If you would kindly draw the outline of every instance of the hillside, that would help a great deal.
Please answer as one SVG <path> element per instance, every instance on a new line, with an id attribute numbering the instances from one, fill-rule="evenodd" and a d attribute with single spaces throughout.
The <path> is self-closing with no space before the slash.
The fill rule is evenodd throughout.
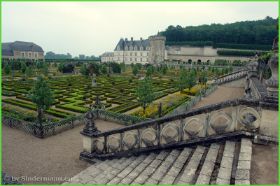
<path id="1" fill-rule="evenodd" d="M 266 17 L 266 18 L 262 20 L 250 21 L 245 21 L 226 24 L 217 24 L 194 26 L 189 26 L 183 27 L 179 25 L 175 26 L 170 26 L 164 31 L 160 32 L 160 34 L 166 36 L 167 41 L 166 42 L 167 45 L 181 45 L 204 46 L 211 46 L 225 48 L 253 49 L 269 50 L 271 47 L 274 38 L 277 34 L 276 26 L 279 19 L 274 19 L 270 17 Z"/>

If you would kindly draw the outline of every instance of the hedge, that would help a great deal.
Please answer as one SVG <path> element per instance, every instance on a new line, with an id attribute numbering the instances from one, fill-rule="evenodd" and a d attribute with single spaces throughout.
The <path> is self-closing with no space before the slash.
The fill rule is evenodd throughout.
<path id="1" fill-rule="evenodd" d="M 22 101 L 11 99 L 5 99 L 2 101 L 13 105 L 18 106 L 32 110 L 37 111 L 37 106 L 35 104 Z M 47 110 L 46 109 L 45 113 L 58 117 L 63 118 L 67 117 L 72 115 L 72 114 L 58 110 L 54 109 L 55 108 L 51 108 Z"/>
<path id="2" fill-rule="evenodd" d="M 114 112 L 122 113 L 128 111 L 137 107 L 140 106 L 139 103 L 134 102 L 130 102 L 130 103 L 125 104 L 109 109 L 109 111 Z"/>
<path id="3" fill-rule="evenodd" d="M 247 57 L 251 56 L 255 56 L 256 52 L 255 51 L 237 50 L 218 50 L 217 53 L 218 55 L 225 56 L 247 56 Z"/>

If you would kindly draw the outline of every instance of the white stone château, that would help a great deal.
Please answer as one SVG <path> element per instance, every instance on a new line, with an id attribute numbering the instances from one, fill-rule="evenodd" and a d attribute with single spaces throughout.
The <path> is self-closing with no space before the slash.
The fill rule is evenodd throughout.
<path id="1" fill-rule="evenodd" d="M 214 63 L 215 60 L 227 60 L 231 62 L 235 60 L 247 61 L 251 61 L 253 57 L 251 56 L 220 56 L 217 51 L 220 49 L 225 50 L 231 50 L 233 49 L 215 48 L 211 46 L 206 46 L 198 47 L 185 45 L 183 46 L 165 46 L 166 37 L 159 35 L 151 36 L 147 39 L 134 40 L 132 36 L 130 40 L 126 39 L 128 38 L 123 39 L 121 38 L 117 44 L 113 52 L 106 52 L 101 55 L 101 62 L 113 62 L 129 64 L 134 63 L 140 63 L 144 64 L 148 63 L 156 65 L 163 62 L 167 63 L 172 62 L 182 63 L 193 62 L 209 62 Z"/>
<path id="2" fill-rule="evenodd" d="M 109 58 L 112 61 L 116 62 L 121 63 L 123 62 L 127 64 L 136 63 L 144 63 L 142 64 L 150 63 L 155 64 L 163 62 L 165 58 L 165 42 L 166 38 L 163 36 L 155 35 L 157 36 L 151 36 L 147 39 L 134 40 L 132 36 L 130 41 L 126 38 L 124 39 L 120 39 L 114 50 L 113 55 L 113 61 L 111 57 L 112 53 L 107 52 L 101 55 L 101 62 L 108 62 Z"/>

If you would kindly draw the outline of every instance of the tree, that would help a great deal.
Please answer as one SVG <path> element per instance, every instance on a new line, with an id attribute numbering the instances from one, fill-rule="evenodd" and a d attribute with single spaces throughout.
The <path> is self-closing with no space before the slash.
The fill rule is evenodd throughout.
<path id="1" fill-rule="evenodd" d="M 102 74 L 107 74 L 108 70 L 107 71 L 107 67 L 104 63 L 101 67 L 101 70 L 100 70 Z"/>
<path id="2" fill-rule="evenodd" d="M 148 77 L 144 78 L 146 79 L 140 81 L 136 90 L 136 96 L 137 94 L 139 104 L 143 107 L 144 113 L 145 115 L 146 107 L 154 100 L 155 96 L 153 90 L 151 79 Z"/>
<path id="3" fill-rule="evenodd" d="M 207 75 L 206 71 L 202 71 L 201 75 L 200 73 L 199 81 L 201 84 L 206 85 L 207 81 Z"/>
<path id="4" fill-rule="evenodd" d="M 53 98 L 51 90 L 48 86 L 46 81 L 42 78 L 44 77 L 39 76 L 36 81 L 33 88 L 31 90 L 29 94 L 29 98 L 31 99 L 33 103 L 35 103 L 37 107 L 38 117 L 38 121 L 41 127 L 42 124 L 43 118 L 44 117 L 43 115 L 44 111 L 48 109 L 54 101 Z"/>
<path id="5" fill-rule="evenodd" d="M 28 67 L 27 66 L 25 73 L 26 76 L 28 77 L 32 76 L 33 73 L 32 68 Z"/>
<path id="6" fill-rule="evenodd" d="M 135 66 L 133 66 L 132 72 L 135 77 L 139 72 L 138 68 L 135 64 Z"/>
<path id="7" fill-rule="evenodd" d="M 47 64 L 44 64 L 42 69 L 42 73 L 46 76 L 48 76 L 49 71 L 48 66 Z"/>
<path id="8" fill-rule="evenodd" d="M 100 65 L 98 63 L 94 62 L 92 63 L 90 63 L 88 67 L 89 73 L 91 77 L 94 73 L 96 76 L 100 75 Z"/>
<path id="9" fill-rule="evenodd" d="M 27 66 L 26 66 L 25 62 L 21 62 L 21 72 L 24 74 L 26 70 Z"/>
<path id="10" fill-rule="evenodd" d="M 73 72 L 75 68 L 74 64 L 70 63 L 60 63 L 58 67 L 58 70 L 63 73 L 73 73 Z"/>
<path id="11" fill-rule="evenodd" d="M 192 87 L 196 84 L 196 76 L 194 70 L 190 70 L 192 71 L 189 73 L 188 72 L 187 79 L 187 83 L 186 88 L 190 89 Z"/>
<path id="12" fill-rule="evenodd" d="M 8 63 L 6 66 L 5 64 L 4 71 L 7 76 L 8 75 L 11 73 L 11 67 Z"/>
<path id="13" fill-rule="evenodd" d="M 112 69 L 112 72 L 115 73 L 121 73 L 121 65 L 115 62 L 112 62 L 109 64 Z"/>
<path id="14" fill-rule="evenodd" d="M 187 78 L 187 74 L 185 70 L 183 69 L 181 69 L 179 73 L 179 76 L 177 82 L 177 86 L 180 91 L 183 91 L 184 88 L 186 88 L 188 80 Z"/>
<path id="15" fill-rule="evenodd" d="M 146 76 L 150 77 L 154 72 L 154 67 L 151 65 L 150 64 L 147 68 L 146 72 Z"/>
<path id="16" fill-rule="evenodd" d="M 85 76 L 88 77 L 89 75 L 89 71 L 86 65 L 87 64 L 83 64 L 80 69 L 80 73 Z"/>
<path id="17" fill-rule="evenodd" d="M 126 68 L 125 63 L 123 61 L 120 65 L 121 67 L 121 71 L 124 72 L 125 72 Z"/>

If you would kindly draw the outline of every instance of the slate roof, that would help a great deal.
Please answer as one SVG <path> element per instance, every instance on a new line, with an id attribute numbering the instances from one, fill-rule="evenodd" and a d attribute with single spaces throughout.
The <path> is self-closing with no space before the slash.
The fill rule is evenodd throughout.
<path id="1" fill-rule="evenodd" d="M 14 42 L 2 43 L 2 55 L 5 56 L 13 56 L 13 51 L 25 51 L 40 52 L 44 52 L 42 48 L 39 46 L 31 42 L 16 41 Z"/>
<path id="2" fill-rule="evenodd" d="M 133 51 L 136 45 L 138 51 L 142 45 L 144 51 L 145 49 L 146 51 L 146 47 L 150 46 L 150 43 L 148 39 L 144 40 L 129 40 L 125 39 L 125 40 L 121 38 L 116 46 L 114 50 L 116 51 L 119 45 L 120 49 L 120 50 L 124 50 L 126 45 L 127 46 L 129 46 L 127 47 L 133 46 Z"/>
<path id="3" fill-rule="evenodd" d="M 106 52 L 102 54 L 101 57 L 113 57 L 114 55 L 114 53 L 112 52 Z"/>

